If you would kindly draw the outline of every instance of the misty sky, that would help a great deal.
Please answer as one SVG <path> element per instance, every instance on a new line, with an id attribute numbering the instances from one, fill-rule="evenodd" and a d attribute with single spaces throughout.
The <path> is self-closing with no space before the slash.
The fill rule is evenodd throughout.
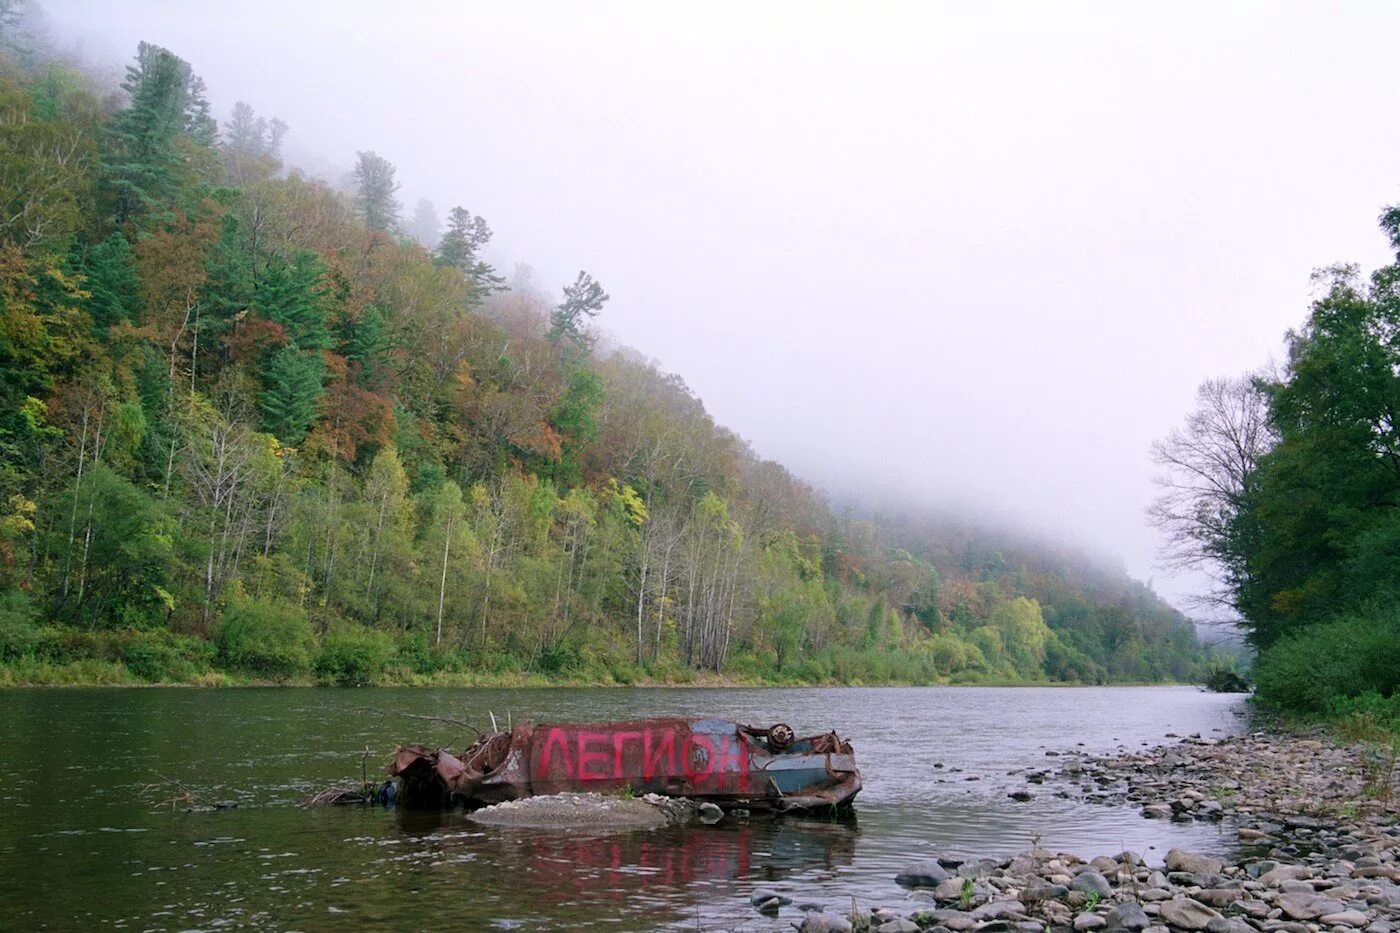
<path id="1" fill-rule="evenodd" d="M 47 2 L 49 22 L 93 59 L 125 62 L 141 38 L 167 46 L 193 64 L 222 120 L 237 99 L 290 124 L 289 158 L 338 178 L 361 149 L 373 149 L 397 164 L 407 216 L 420 196 L 483 214 L 496 232 L 494 257 L 506 271 L 524 261 L 552 288 L 588 268 L 613 295 L 600 322 L 613 336 L 683 375 L 720 421 L 822 488 L 990 509 L 1120 558 L 1128 570 L 1174 598 L 1192 586 L 1155 571 L 1156 535 L 1142 518 L 1153 491 L 1148 446 L 1188 412 L 1199 381 L 1256 367 L 1280 352 L 1282 332 L 1304 318 L 1312 268 L 1345 259 L 1370 268 L 1388 259 L 1374 220 L 1383 204 L 1400 200 L 1400 84 L 1393 59 L 1400 4 L 811 4 L 638 3 Z"/>

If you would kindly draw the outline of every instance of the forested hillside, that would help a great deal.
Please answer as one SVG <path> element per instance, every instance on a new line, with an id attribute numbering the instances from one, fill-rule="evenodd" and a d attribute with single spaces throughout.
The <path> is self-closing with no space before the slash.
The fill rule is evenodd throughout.
<path id="1" fill-rule="evenodd" d="M 1180 563 L 1213 571 L 1219 584 L 1212 599 L 1232 611 L 1259 657 L 1256 671 L 1260 698 L 1285 709 L 1313 714 L 1354 712 L 1383 717 L 1400 730 L 1400 436 L 1400 206 L 1383 210 L 1379 224 L 1398 260 L 1364 276 L 1356 265 L 1331 266 L 1314 274 L 1317 296 L 1302 327 L 1286 334 L 1287 358 L 1281 367 L 1232 379 L 1214 379 L 1199 388 L 1198 407 L 1182 428 L 1157 445 L 1158 460 L 1167 468 L 1165 492 L 1154 510 L 1158 523 L 1170 533 Z"/>
<path id="2" fill-rule="evenodd" d="M 546 677 L 607 681 L 686 680 L 706 671 L 740 679 L 850 681 L 1191 679 L 1202 660 L 1190 623 L 1132 580 L 933 519 L 878 523 L 834 515 L 814 491 L 715 422 L 683 381 L 628 351 L 599 351 L 593 326 L 609 295 L 586 271 L 553 295 L 496 271 L 483 257 L 492 230 L 465 206 L 452 208 L 441 231 L 429 204 L 404 221 L 393 164 L 369 149 L 354 154 L 353 182 L 343 189 L 284 167 L 278 154 L 287 127 L 241 104 L 217 124 L 191 65 L 165 49 L 142 44 L 120 88 L 106 88 L 70 65 L 11 45 L 0 73 L 0 661 L 9 682 L 314 678 L 333 683 Z M 462 179 L 464 204 L 486 180 Z"/>

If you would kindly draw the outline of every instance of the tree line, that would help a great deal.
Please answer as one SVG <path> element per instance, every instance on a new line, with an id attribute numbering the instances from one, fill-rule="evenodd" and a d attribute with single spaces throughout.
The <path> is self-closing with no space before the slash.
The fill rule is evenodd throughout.
<path id="1" fill-rule="evenodd" d="M 521 273 L 509 280 L 486 259 L 491 227 L 463 205 L 440 221 L 426 201 L 405 224 L 394 164 L 370 149 L 357 153 L 349 185 L 341 189 L 281 164 L 286 125 L 241 103 L 218 124 L 192 66 L 167 49 L 143 43 L 115 89 L 36 47 L 6 53 L 0 68 L 0 662 L 9 681 L 315 677 L 334 682 L 535 675 L 605 680 L 686 679 L 706 671 L 739 678 L 827 681 L 1190 679 L 1203 659 L 1189 622 L 1118 573 L 1071 574 L 1049 556 L 1004 555 L 996 536 L 836 516 L 812 489 L 715 422 L 683 381 L 626 350 L 600 352 L 593 323 L 610 299 L 599 280 L 582 271 L 553 298 Z"/>
<path id="2" fill-rule="evenodd" d="M 1280 365 L 1233 379 L 1211 379 L 1199 388 L 1196 412 L 1154 448 L 1164 488 L 1153 509 L 1154 520 L 1169 533 L 1172 560 L 1211 572 L 1217 587 L 1204 599 L 1235 620 L 1258 655 L 1256 673 L 1260 697 L 1280 707 L 1314 714 L 1352 710 L 1358 703 L 1384 706 L 1400 684 L 1400 396 L 1400 206 L 1383 210 L 1379 225 L 1398 259 L 1365 276 L 1355 264 L 1334 265 L 1313 274 L 1316 297 L 1302 326 L 1286 333 L 1286 357 Z"/>

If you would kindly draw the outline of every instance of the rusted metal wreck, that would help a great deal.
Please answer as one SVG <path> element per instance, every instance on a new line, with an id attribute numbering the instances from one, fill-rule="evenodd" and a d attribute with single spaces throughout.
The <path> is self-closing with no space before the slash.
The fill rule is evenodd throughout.
<path id="1" fill-rule="evenodd" d="M 473 808 L 536 795 L 578 791 L 652 793 L 711 801 L 725 808 L 741 807 L 782 812 L 848 806 L 863 786 L 851 745 L 833 732 L 798 738 L 786 724 L 757 728 L 719 719 L 651 719 L 622 722 L 524 725 L 485 735 L 459 755 L 422 746 L 400 746 L 388 773 L 399 782 L 398 802 L 409 807 L 444 808 L 460 805 Z"/>

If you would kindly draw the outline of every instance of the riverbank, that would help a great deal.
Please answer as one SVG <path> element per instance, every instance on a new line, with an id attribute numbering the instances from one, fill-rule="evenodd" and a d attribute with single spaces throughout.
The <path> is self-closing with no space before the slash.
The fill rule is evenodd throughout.
<path id="1" fill-rule="evenodd" d="M 953 933 L 1087 933 L 1095 930 L 1164 933 L 1393 933 L 1400 929 L 1400 778 L 1392 753 L 1372 742 L 1340 742 L 1321 734 L 1267 732 L 1217 739 L 1194 736 L 1157 748 L 1099 756 L 1073 751 L 1048 751 L 1046 768 L 1021 771 L 1025 794 L 1048 791 L 1107 806 L 1139 806 L 1145 817 L 1181 821 L 1228 821 L 1241 845 L 1231 858 L 1217 858 L 1173 848 L 1161 864 L 1151 864 L 1136 852 L 1088 856 L 1035 848 L 1007 861 L 941 859 L 908 866 L 896 880 L 909 891 L 900 907 L 809 912 L 794 924 L 807 933 L 858 930 Z M 780 891 L 761 889 L 752 894 L 759 911 L 789 910 Z"/>
<path id="2" fill-rule="evenodd" d="M 931 686 L 987 687 L 1186 686 L 1175 681 L 1141 681 L 1088 684 L 1077 681 L 1017 680 L 991 675 L 968 674 L 933 680 L 915 680 L 903 678 L 817 678 L 777 671 L 766 673 L 719 673 L 672 666 L 650 673 L 644 669 L 549 673 L 512 671 L 444 670 L 427 673 L 394 667 L 378 673 L 369 681 L 348 683 L 314 676 L 262 677 L 239 671 L 206 668 L 178 676 L 146 676 L 121 660 L 83 659 L 61 663 L 27 660 L 0 664 L 0 687 L 204 687 L 208 688 L 346 686 L 486 688 L 546 688 L 618 687 L 637 688 L 689 687 L 709 688 L 792 687 L 908 687 Z"/>

